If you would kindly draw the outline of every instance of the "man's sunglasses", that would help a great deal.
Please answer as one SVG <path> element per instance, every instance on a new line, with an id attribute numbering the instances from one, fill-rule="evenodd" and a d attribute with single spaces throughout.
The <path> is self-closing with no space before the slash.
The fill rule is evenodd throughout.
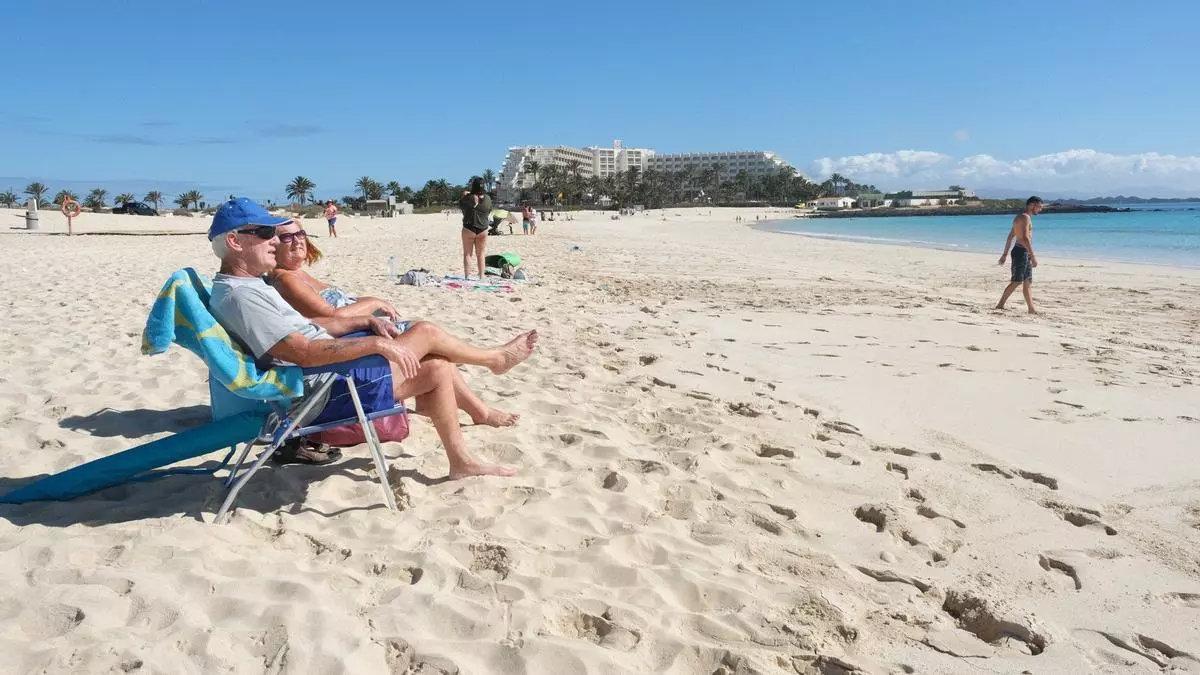
<path id="1" fill-rule="evenodd" d="M 307 237 L 307 233 L 304 229 L 293 232 L 281 234 L 278 235 L 279 241 L 285 245 L 291 245 L 295 241 L 306 241 Z"/>
<path id="2" fill-rule="evenodd" d="M 270 240 L 276 236 L 276 227 L 264 225 L 262 226 L 257 226 L 250 228 L 235 231 L 239 234 L 251 234 L 263 240 Z"/>

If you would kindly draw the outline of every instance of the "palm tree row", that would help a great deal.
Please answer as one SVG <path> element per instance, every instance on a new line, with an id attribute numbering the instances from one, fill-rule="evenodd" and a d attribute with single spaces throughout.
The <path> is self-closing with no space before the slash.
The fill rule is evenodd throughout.
<path id="1" fill-rule="evenodd" d="M 564 166 L 542 166 L 537 162 L 529 162 L 524 170 L 533 187 L 522 191 L 517 201 L 581 205 L 603 203 L 605 197 L 617 204 L 642 204 L 652 208 L 698 202 L 725 204 L 756 202 L 791 204 L 812 199 L 831 192 L 834 188 L 827 183 L 815 184 L 786 166 L 770 173 L 752 174 L 742 170 L 726 181 L 722 176 L 726 174 L 724 165 L 716 164 L 702 168 L 695 167 L 671 172 L 648 170 L 644 172 L 638 167 L 601 177 L 583 175 L 580 162 L 571 162 Z"/>
<path id="2" fill-rule="evenodd" d="M 82 206 L 96 211 L 107 207 L 107 190 L 100 188 L 92 188 L 82 202 Z M 43 183 L 35 181 L 25 187 L 23 194 L 43 203 L 50 188 Z M 80 198 L 78 194 L 70 190 L 62 189 L 55 194 L 50 203 L 60 205 L 69 200 L 79 202 Z M 143 201 L 152 204 L 156 210 L 166 198 L 161 191 L 151 190 L 143 197 Z M 0 194 L 0 203 L 11 208 L 20 198 L 10 189 Z M 118 205 L 137 200 L 133 193 L 125 192 L 117 195 L 113 202 Z M 183 194 L 188 196 L 187 202 L 198 207 L 203 197 L 198 191 L 193 190 Z"/>

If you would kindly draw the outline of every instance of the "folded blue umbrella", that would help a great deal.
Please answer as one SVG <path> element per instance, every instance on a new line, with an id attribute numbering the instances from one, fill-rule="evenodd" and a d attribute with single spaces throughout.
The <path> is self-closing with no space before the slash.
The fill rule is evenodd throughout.
<path id="1" fill-rule="evenodd" d="M 251 412 L 245 412 L 101 458 L 44 478 L 0 496 L 0 503 L 17 504 L 33 501 L 52 500 L 65 500 L 126 482 L 175 473 L 210 473 L 220 466 L 210 469 L 193 468 L 156 470 L 154 469 L 230 447 L 254 439 L 263 425 L 264 415 Z"/>

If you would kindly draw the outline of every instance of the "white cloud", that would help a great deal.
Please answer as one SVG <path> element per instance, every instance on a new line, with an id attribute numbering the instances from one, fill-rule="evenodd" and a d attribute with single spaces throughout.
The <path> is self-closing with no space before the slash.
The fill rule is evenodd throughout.
<path id="1" fill-rule="evenodd" d="M 964 142 L 970 139 L 970 133 L 965 129 L 957 129 L 953 134 L 953 139 L 960 142 Z"/>
<path id="2" fill-rule="evenodd" d="M 1174 155 L 1151 152 L 1120 155 L 1089 149 L 1072 149 L 1031 157 L 1006 160 L 985 153 L 957 158 L 931 151 L 904 150 L 888 153 L 872 153 L 834 158 L 820 158 L 813 164 L 818 181 L 836 172 L 860 182 L 875 183 L 890 189 L 937 187 L 952 183 L 967 183 L 976 187 L 1017 187 L 1104 194 L 1137 189 L 1152 190 L 1163 196 L 1200 194 L 1200 156 Z"/>
<path id="3" fill-rule="evenodd" d="M 930 151 L 901 150 L 893 153 L 873 153 L 835 158 L 822 158 L 815 161 L 816 174 L 825 177 L 833 173 L 860 175 L 879 175 L 899 177 L 911 175 L 953 161 L 950 156 Z"/>

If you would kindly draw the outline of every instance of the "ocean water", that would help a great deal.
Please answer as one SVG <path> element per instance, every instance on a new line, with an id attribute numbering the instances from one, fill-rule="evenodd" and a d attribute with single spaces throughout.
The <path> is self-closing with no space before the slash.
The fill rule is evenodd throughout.
<path id="1" fill-rule="evenodd" d="M 1194 267 L 1200 267 L 1200 202 L 1178 202 L 1167 204 L 1109 204 L 1134 209 L 1128 212 L 1101 213 L 1042 214 L 1034 218 L 1034 247 L 1039 256 L 1088 259 Z M 985 216 L 955 216 L 810 218 L 769 221 L 762 225 L 764 229 L 793 234 L 843 240 L 928 247 L 1000 255 L 1013 215 L 990 215 Z"/>

